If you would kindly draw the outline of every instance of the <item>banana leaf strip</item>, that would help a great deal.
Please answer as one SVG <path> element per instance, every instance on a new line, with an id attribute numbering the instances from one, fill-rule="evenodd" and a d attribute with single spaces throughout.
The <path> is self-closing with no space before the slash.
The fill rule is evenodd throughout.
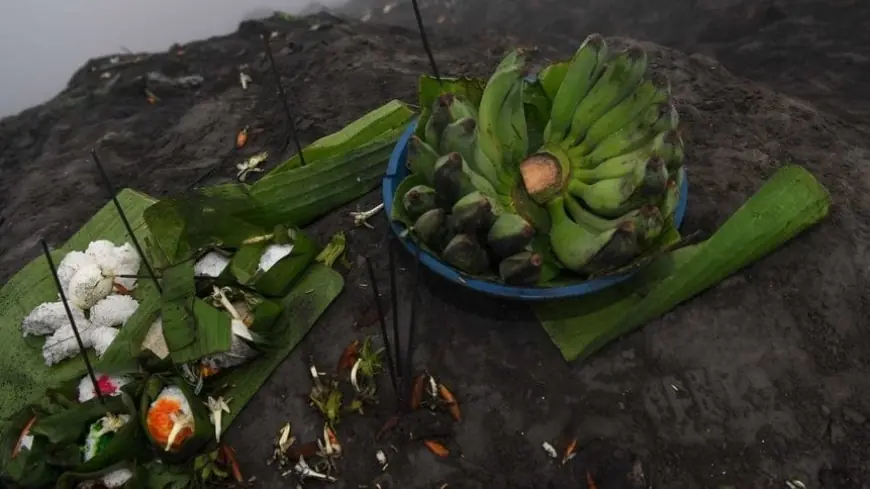
<path id="1" fill-rule="evenodd" d="M 380 139 L 382 135 L 407 126 L 415 113 L 404 103 L 398 100 L 393 100 L 368 113 L 336 132 L 319 139 L 303 149 L 303 154 L 307 165 L 312 165 L 336 155 L 346 153 L 367 142 L 376 139 Z M 293 169 L 302 165 L 298 153 L 271 171 L 267 175 L 273 175 Z"/>
<path id="2" fill-rule="evenodd" d="M 702 243 L 681 248 L 660 257 L 630 280 L 599 293 L 575 299 L 535 306 L 535 311 L 547 332 L 568 361 L 587 357 L 621 336 L 662 315 L 773 251 L 827 216 L 831 202 L 830 194 L 809 172 L 798 166 L 788 165 L 781 168 L 708 239 Z"/>

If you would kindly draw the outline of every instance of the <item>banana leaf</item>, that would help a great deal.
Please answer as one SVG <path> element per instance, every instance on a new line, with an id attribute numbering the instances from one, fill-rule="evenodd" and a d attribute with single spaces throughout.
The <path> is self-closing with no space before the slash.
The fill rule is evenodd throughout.
<path id="1" fill-rule="evenodd" d="M 154 285 L 149 281 L 144 281 L 139 287 L 149 289 L 144 298 L 140 303 L 135 313 L 127 320 L 110 346 L 95 365 L 95 369 L 101 372 L 109 374 L 122 374 L 139 372 L 140 365 L 138 360 L 142 354 L 142 343 L 150 327 L 160 314 L 161 299 Z"/>
<path id="2" fill-rule="evenodd" d="M 138 413 L 133 399 L 123 392 L 120 396 L 124 406 L 123 414 L 130 414 L 130 419 L 114 436 L 110 441 L 89 460 L 77 466 L 74 471 L 78 473 L 89 473 L 102 470 L 119 462 L 127 461 L 146 462 L 150 459 L 150 453 L 147 449 L 147 442 L 138 420 Z"/>
<path id="3" fill-rule="evenodd" d="M 90 424 L 106 414 L 124 412 L 126 406 L 119 396 L 105 397 L 105 406 L 96 398 L 43 418 L 38 417 L 31 429 L 32 433 L 47 438 L 50 443 L 58 445 L 62 444 L 77 443 L 83 440 Z"/>
<path id="4" fill-rule="evenodd" d="M 204 188 L 178 199 L 163 201 L 146 210 L 145 219 L 157 249 L 164 255 L 169 263 L 175 263 L 192 257 L 198 250 L 209 247 L 240 248 L 244 241 L 254 236 L 266 234 L 277 225 L 303 227 L 338 207 L 358 198 L 379 186 L 390 155 L 399 137 L 405 129 L 402 125 L 354 148 L 326 155 L 316 163 L 266 175 L 251 186 L 244 184 L 230 184 Z"/>
<path id="5" fill-rule="evenodd" d="M 425 127 L 431 114 L 432 106 L 442 93 L 449 93 L 463 96 L 475 107 L 479 107 L 486 83 L 485 79 L 466 77 L 441 77 L 441 83 L 435 78 L 429 75 L 421 75 L 418 84 L 418 97 L 421 113 L 415 132 L 418 137 L 424 138 Z"/>
<path id="6" fill-rule="evenodd" d="M 399 127 L 344 153 L 334 154 L 314 164 L 263 177 L 251 187 L 251 196 L 257 204 L 256 208 L 238 209 L 239 217 L 268 228 L 281 224 L 298 227 L 304 227 L 337 207 L 364 195 L 379 186 L 386 168 L 386 164 L 398 139 L 404 131 L 405 127 Z"/>
<path id="7" fill-rule="evenodd" d="M 51 487 L 62 472 L 56 467 L 49 465 L 48 460 L 50 445 L 45 437 L 35 437 L 30 449 L 23 449 L 13 458 L 4 465 L 0 482 L 7 481 L 14 484 L 22 489 L 39 489 Z"/>
<path id="8" fill-rule="evenodd" d="M 773 251 L 827 216 L 831 201 L 828 191 L 804 168 L 788 164 L 779 170 L 705 242 L 676 250 L 663 256 L 630 280 L 605 291 L 576 299 L 533 306 L 547 333 L 568 361 L 587 357 L 623 335 L 662 315 Z"/>
<path id="9" fill-rule="evenodd" d="M 178 198 L 162 200 L 145 210 L 144 218 L 154 239 L 152 245 L 156 247 L 154 253 L 164 256 L 167 262 L 173 264 L 192 258 L 202 249 L 219 247 L 238 248 L 249 238 L 267 233 L 267 228 L 253 224 L 237 216 L 238 209 L 256 206 L 255 202 L 244 194 L 228 196 L 222 195 L 208 195 L 204 189 Z"/>
<path id="10" fill-rule="evenodd" d="M 142 428 L 153 449 L 159 458 L 168 463 L 184 463 L 190 460 L 207 444 L 211 441 L 214 431 L 206 406 L 191 391 L 187 384 L 181 379 L 176 377 L 166 378 L 158 376 L 152 376 L 147 381 L 145 390 L 141 398 L 139 416 Z M 165 388 L 171 386 L 175 386 L 179 388 L 188 402 L 194 421 L 193 433 L 181 443 L 178 449 L 172 449 L 168 451 L 155 440 L 148 426 L 148 416 L 151 405 Z"/>
<path id="11" fill-rule="evenodd" d="M 185 261 L 163 270 L 163 299 L 161 309 L 163 329 L 163 334 L 173 362 L 179 364 L 197 360 L 205 356 L 226 351 L 230 348 L 232 339 L 231 326 L 231 319 L 229 315 L 203 301 L 195 296 L 196 291 L 192 261 Z"/>
<path id="12" fill-rule="evenodd" d="M 13 483 L 23 489 L 37 489 L 50 486 L 60 474 L 60 470 L 49 465 L 48 460 L 51 448 L 47 438 L 30 433 L 33 438 L 30 448 L 23 448 L 15 453 L 22 431 L 40 411 L 34 407 L 28 406 L 8 419 L 0 436 L 0 481 L 0 486 L 5 487 L 5 483 Z"/>
<path id="13" fill-rule="evenodd" d="M 230 413 L 225 413 L 222 418 L 224 432 L 242 409 L 253 397 L 273 372 L 302 339 L 342 290 L 343 280 L 341 274 L 320 264 L 313 264 L 281 303 L 282 311 L 272 330 L 271 344 L 275 346 L 242 367 L 233 369 L 221 375 L 219 385 L 212 386 L 217 390 L 205 395 L 221 395 L 232 400 Z"/>
<path id="14" fill-rule="evenodd" d="M 5 419 L 14 414 L 17 410 L 38 400 L 48 387 L 81 377 L 86 371 L 84 363 L 80 356 L 60 363 L 50 368 L 46 367 L 41 352 L 42 339 L 22 338 L 20 327 L 22 320 L 35 307 L 44 302 L 57 301 L 57 292 L 48 266 L 44 257 L 39 257 L 28 264 L 3 285 L 0 291 L 0 334 L 4 339 L 0 344 L 0 419 Z M 51 252 L 56 264 L 70 251 L 86 249 L 90 242 L 99 239 L 106 239 L 120 245 L 130 240 L 113 204 L 109 202 L 98 211 L 63 247 Z M 146 195 L 124 188 L 117 196 L 138 238 L 142 240 L 148 236 L 142 217 L 143 210 L 155 201 Z M 141 280 L 134 295 L 142 304 L 149 289 L 145 285 L 146 280 Z M 89 351 L 91 362 L 96 362 L 96 356 Z"/>
<path id="15" fill-rule="evenodd" d="M 302 153 L 307 165 L 316 164 L 333 156 L 349 152 L 371 140 L 378 139 L 381 135 L 407 126 L 414 114 L 412 110 L 403 102 L 395 99 L 367 114 L 352 122 L 339 131 L 319 139 L 303 149 Z M 298 153 L 286 161 L 270 171 L 267 175 L 274 175 L 302 166 Z"/>
<path id="16" fill-rule="evenodd" d="M 133 461 L 120 461 L 111 465 L 98 470 L 87 472 L 78 471 L 74 472 L 66 472 L 57 480 L 56 489 L 77 489 L 79 482 L 96 481 L 107 475 L 119 470 L 126 470 L 130 471 L 132 476 L 120 489 L 146 489 L 148 480 L 148 471 L 144 465 Z"/>
<path id="17" fill-rule="evenodd" d="M 293 247 L 290 254 L 280 260 L 267 271 L 259 270 L 259 262 L 266 249 L 271 242 L 263 242 L 243 245 L 233 257 L 230 264 L 231 271 L 241 285 L 247 286 L 268 297 L 282 297 L 286 294 L 308 266 L 312 263 L 317 252 L 317 245 L 301 229 L 290 229 L 289 234 Z"/>
<path id="18" fill-rule="evenodd" d="M 194 475 L 187 466 L 169 465 L 155 462 L 150 464 L 146 467 L 147 471 L 146 484 L 146 489 L 186 489 L 194 483 Z"/>

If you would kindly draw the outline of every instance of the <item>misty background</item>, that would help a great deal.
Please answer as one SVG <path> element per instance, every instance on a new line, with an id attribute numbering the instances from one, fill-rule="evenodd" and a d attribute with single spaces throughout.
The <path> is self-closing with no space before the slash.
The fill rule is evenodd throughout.
<path id="1" fill-rule="evenodd" d="M 125 49 L 135 52 L 165 50 L 175 42 L 182 43 L 234 32 L 241 21 L 248 18 L 262 18 L 277 10 L 294 14 L 306 8 L 312 0 L 128 0 L 10 0 L 4 2 L 0 25 L 0 117 L 11 115 L 50 99 L 65 87 L 72 74 L 90 58 L 121 52 Z M 323 6 L 334 7 L 343 4 L 347 0 L 317 0 Z"/>

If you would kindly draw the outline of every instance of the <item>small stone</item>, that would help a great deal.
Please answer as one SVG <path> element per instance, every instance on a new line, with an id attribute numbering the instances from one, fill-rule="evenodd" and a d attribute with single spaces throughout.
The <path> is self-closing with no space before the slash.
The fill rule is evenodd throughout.
<path id="1" fill-rule="evenodd" d="M 831 442 L 835 444 L 842 442 L 845 437 L 845 429 L 841 424 L 837 423 L 832 423 L 830 430 Z"/>
<path id="2" fill-rule="evenodd" d="M 866 416 L 865 416 L 856 410 L 848 407 L 844 407 L 842 411 L 845 419 L 851 422 L 858 424 L 864 424 L 866 421 Z"/>
<path id="3" fill-rule="evenodd" d="M 821 408 L 821 412 L 824 417 L 828 417 L 831 415 L 831 411 L 830 408 L 824 405 L 822 405 Z"/>

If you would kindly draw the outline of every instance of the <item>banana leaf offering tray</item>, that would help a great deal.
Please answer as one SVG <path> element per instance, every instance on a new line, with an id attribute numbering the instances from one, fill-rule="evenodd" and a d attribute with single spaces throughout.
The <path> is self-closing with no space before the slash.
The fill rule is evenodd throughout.
<path id="1" fill-rule="evenodd" d="M 420 77 L 419 93 L 422 116 L 408 126 L 393 152 L 383 184 L 384 201 L 395 231 L 410 251 L 423 246 L 422 261 L 427 267 L 451 281 L 488 294 L 517 299 L 532 300 L 572 297 L 592 293 L 623 281 L 661 255 L 683 245 L 678 229 L 685 212 L 688 188 L 678 116 L 667 80 L 648 72 L 647 54 L 637 46 L 613 52 L 601 36 L 593 34 L 584 41 L 570 61 L 552 64 L 527 77 L 526 55 L 521 49 L 508 53 L 489 79 Z"/>
<path id="2" fill-rule="evenodd" d="M 195 462 L 206 453 L 214 453 L 224 430 L 343 289 L 343 277 L 329 266 L 332 242 L 323 250 L 300 227 L 378 187 L 391 150 L 414 114 L 405 104 L 394 100 L 305 148 L 306 166 L 294 156 L 251 185 L 242 183 L 203 188 L 183 196 L 159 201 L 132 190 L 122 190 L 116 198 L 145 254 L 139 255 L 114 206 L 109 202 L 62 248 L 51 253 L 63 295 L 67 300 L 74 321 L 70 320 L 46 258 L 35 259 L 0 289 L 0 351 L 0 420 L 0 461 L 3 479 L 25 488 L 75 488 L 83 481 L 124 489 L 186 487 L 201 481 L 191 468 L 213 467 L 213 460 Z M 90 378 L 73 327 L 74 323 L 96 377 Z"/>

